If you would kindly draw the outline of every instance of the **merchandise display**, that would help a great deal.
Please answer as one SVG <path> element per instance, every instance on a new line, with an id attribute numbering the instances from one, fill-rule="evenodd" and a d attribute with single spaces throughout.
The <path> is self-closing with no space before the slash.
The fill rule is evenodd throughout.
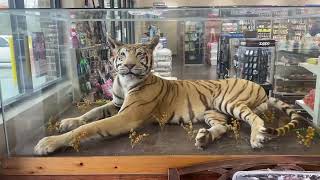
<path id="1" fill-rule="evenodd" d="M 269 49 L 262 48 L 256 47 L 246 47 L 240 46 L 238 50 L 238 61 L 235 62 L 236 69 L 236 77 L 249 80 L 252 81 L 262 84 L 267 82 L 268 74 L 270 70 L 269 66 L 270 68 L 271 53 Z"/>
<path id="2" fill-rule="evenodd" d="M 302 67 L 298 66 L 299 63 L 305 62 L 309 59 L 313 57 L 317 57 L 317 55 L 300 53 L 296 53 L 288 51 L 282 50 L 278 50 L 275 64 L 274 83 L 274 88 L 273 92 L 274 96 L 286 102 L 291 104 L 295 104 L 294 102 L 303 98 L 309 91 L 315 87 L 316 77 L 310 72 Z M 297 109 L 300 109 L 300 106 L 296 106 Z"/>
<path id="3" fill-rule="evenodd" d="M 236 52 L 240 44 L 240 41 L 244 39 L 244 35 L 241 33 L 223 33 L 220 38 L 219 41 L 219 47 L 217 63 L 217 76 L 222 79 L 230 77 L 235 76 L 234 69 L 236 64 L 233 62 L 238 60 L 237 59 Z"/>
<path id="4" fill-rule="evenodd" d="M 255 31 L 256 27 L 255 28 L 256 24 L 255 26 L 255 21 L 251 20 L 240 20 L 239 23 L 239 30 L 240 32 L 251 31 Z"/>
<path id="5" fill-rule="evenodd" d="M 220 49 L 228 50 L 225 52 L 220 50 L 219 62 L 217 73 L 220 78 L 232 77 L 246 79 L 258 83 L 262 85 L 266 85 L 271 86 L 272 82 L 271 78 L 270 78 L 274 61 L 273 59 L 275 52 L 275 40 L 261 40 L 249 38 L 229 38 L 231 37 L 225 38 L 224 37 L 221 39 L 226 41 L 226 43 L 219 43 L 225 45 L 224 48 L 220 46 Z M 227 56 L 223 57 L 225 53 Z"/>
<path id="6" fill-rule="evenodd" d="M 305 19 L 289 19 L 289 33 L 288 33 L 290 41 L 291 40 L 298 40 L 298 41 L 302 39 L 302 37 L 306 34 L 307 30 L 307 20 Z"/>
<path id="7" fill-rule="evenodd" d="M 300 106 L 311 116 L 312 122 L 318 126 L 319 126 L 320 122 L 320 63 L 316 65 L 315 64 L 303 63 L 299 63 L 299 65 L 312 73 L 316 76 L 316 80 L 315 89 L 310 90 L 310 91 L 304 99 L 300 100 L 296 100 L 296 103 Z"/>
<path id="8" fill-rule="evenodd" d="M 313 110 L 314 110 L 315 93 L 315 89 L 312 89 L 303 99 L 304 103 L 308 106 Z"/>
<path id="9" fill-rule="evenodd" d="M 111 100 L 112 98 L 113 69 L 113 66 L 110 60 L 111 53 L 109 48 L 105 42 L 100 40 L 107 38 L 103 35 L 106 34 L 105 30 L 102 26 L 101 22 L 93 22 L 87 21 L 85 22 L 79 22 L 73 25 L 72 31 L 72 44 L 75 49 L 77 53 L 77 67 L 78 71 L 79 86 L 82 94 L 81 97 L 82 100 L 89 99 L 94 102 L 100 99 L 104 99 Z M 75 39 L 78 39 L 79 43 L 74 43 L 78 41 Z"/>
<path id="10" fill-rule="evenodd" d="M 4 68 L 0 57 L 1 76 L 0 115 L 1 137 L 0 150 L 4 150 L 7 143 L 8 157 L 45 155 L 66 157 L 71 156 L 118 156 L 114 158 L 135 156 L 182 155 L 190 156 L 243 155 L 319 155 L 320 141 L 320 134 L 316 131 L 320 124 L 320 80 L 320 28 L 317 27 L 320 13 L 320 7 L 204 7 L 148 8 L 127 9 L 123 1 L 116 4 L 110 3 L 111 8 L 65 9 L 0 9 L 0 17 L 11 17 L 6 22 L 11 25 L 12 31 L 0 32 L 0 54 L 10 53 L 13 68 Z M 2 94 L 7 94 L 15 86 L 19 95 L 3 99 Z M 9 47 L 1 47 L 6 45 L 6 36 L 13 37 Z M 113 163 L 111 169 L 115 172 L 127 168 L 122 166 L 118 170 Z M 12 73 L 16 72 L 11 81 L 7 81 Z M 78 168 L 88 167 L 87 161 Z M 43 171 L 37 168 L 36 173 Z M 311 138 L 310 132 L 315 133 Z"/>
<path id="11" fill-rule="evenodd" d="M 220 29 L 220 21 L 210 21 L 205 23 L 205 35 L 204 35 L 206 47 L 205 54 L 205 60 L 207 64 L 213 65 L 217 65 L 218 51 L 218 44 L 220 33 L 219 35 Z"/>
<path id="12" fill-rule="evenodd" d="M 164 48 L 161 42 L 159 42 L 159 43 L 156 47 L 153 52 L 153 57 L 154 63 L 153 70 L 154 74 L 159 76 L 162 77 L 171 77 L 172 73 L 172 53 L 170 49 Z"/>
<path id="13" fill-rule="evenodd" d="M 272 37 L 274 40 L 281 41 L 286 41 L 288 38 L 288 20 L 275 20 L 271 23 L 273 23 L 272 30 Z"/>
<path id="14" fill-rule="evenodd" d="M 271 20 L 258 20 L 256 23 L 256 28 L 257 34 L 258 32 L 257 38 L 262 39 L 271 39 L 272 25 L 272 24 Z"/>
<path id="15" fill-rule="evenodd" d="M 193 64 L 203 64 L 204 50 L 204 42 L 203 38 L 204 32 L 204 27 L 203 23 L 199 22 L 194 22 L 188 21 L 184 23 L 183 22 L 184 30 L 184 41 L 183 45 L 184 57 L 184 64 L 188 65 Z"/>

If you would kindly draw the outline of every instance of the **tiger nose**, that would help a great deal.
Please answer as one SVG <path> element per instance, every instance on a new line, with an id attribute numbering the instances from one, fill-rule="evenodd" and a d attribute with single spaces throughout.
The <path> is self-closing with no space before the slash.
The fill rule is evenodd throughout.
<path id="1" fill-rule="evenodd" d="M 132 69 L 135 65 L 136 64 L 124 64 L 128 69 Z"/>

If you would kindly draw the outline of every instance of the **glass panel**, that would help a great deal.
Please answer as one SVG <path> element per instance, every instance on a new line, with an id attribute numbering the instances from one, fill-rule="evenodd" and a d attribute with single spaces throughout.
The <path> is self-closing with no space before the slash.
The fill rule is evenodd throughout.
<path id="1" fill-rule="evenodd" d="M 24 0 L 24 7 L 27 8 L 50 8 L 50 0 Z"/>
<path id="2" fill-rule="evenodd" d="M 276 19 L 301 18 L 319 17 L 319 9 L 315 7 L 285 7 L 262 8 L 256 7 L 258 8 L 221 8 L 217 9 L 211 8 L 179 8 L 157 9 L 108 9 L 57 9 L 53 11 L 43 10 L 9 10 L 2 10 L 2 13 L 6 12 L 12 14 L 24 14 L 30 16 L 40 16 L 39 12 L 46 12 L 46 14 L 41 14 L 41 18 L 58 18 L 59 20 L 70 21 L 83 21 L 88 20 L 95 21 L 108 20 L 117 21 L 118 17 L 113 19 L 109 12 L 117 12 L 121 13 L 121 18 L 123 21 L 129 18 L 133 21 L 145 21 L 152 20 L 163 21 L 167 20 L 178 21 L 180 20 L 185 21 L 197 20 L 198 21 L 212 20 L 217 19 L 226 20 L 255 19 L 263 20 L 272 17 Z M 214 15 L 218 10 L 220 15 Z M 280 13 L 285 12 L 287 13 Z"/>
<path id="3" fill-rule="evenodd" d="M 1 26 L 10 28 L 1 30 L 0 48 L 9 46 L 9 56 L 13 52 L 15 61 L 11 60 L 9 65 L 16 61 L 16 72 L 9 68 L 5 74 L 1 68 L 1 79 L 5 116 L 8 133 L 8 141 L 11 155 L 22 155 L 45 154 L 55 150 L 55 156 L 77 155 L 102 155 L 219 154 L 319 154 L 320 142 L 319 135 L 310 125 L 318 126 L 320 94 L 312 90 L 317 88 L 316 75 L 319 71 L 318 58 L 320 54 L 320 7 L 272 7 L 214 8 L 122 9 L 119 1 L 115 1 L 115 9 L 34 9 L 0 10 Z M 286 124 L 293 117 L 291 112 L 299 112 L 309 122 L 301 123 L 301 127 L 269 142 L 259 142 L 265 136 L 256 129 L 262 130 L 262 126 L 277 128 Z M 267 102 L 276 107 L 269 107 L 265 113 L 258 111 L 266 107 L 267 96 L 276 98 L 289 104 L 295 111 L 287 110 L 282 113 L 282 105 L 271 99 Z M 13 49 L 6 39 L 6 35 L 13 36 Z M 137 45 L 122 46 L 125 42 L 134 40 Z M 287 126 L 284 130 L 270 131 L 278 135 L 287 130 Z M 55 141 L 40 140 L 48 136 Z M 261 150 L 257 151 L 252 148 L 262 145 Z M 106 39 L 107 34 L 112 38 L 121 42 Z M 93 140 L 106 137 L 105 141 Z M 65 149 L 59 146 L 73 147 Z M 152 38 L 159 37 L 159 42 Z M 315 136 L 310 140 L 310 134 Z M 226 78 L 238 78 L 232 80 Z"/>
<path id="4" fill-rule="evenodd" d="M 14 52 L 14 42 L 13 40 L 11 27 L 10 20 L 10 16 L 8 15 L 2 15 L 4 16 L 0 16 L 0 54 L 1 54 L 0 61 L 0 80 L 2 85 L 1 89 L 2 89 L 3 94 L 2 94 L 4 101 L 8 100 L 20 94 L 19 91 L 19 87 L 17 78 L 17 69 L 15 57 Z"/>
<path id="5" fill-rule="evenodd" d="M 9 6 L 8 0 L 0 0 L 0 9 L 3 8 L 8 8 Z"/>
<path id="6" fill-rule="evenodd" d="M 58 25 L 57 21 L 53 21 L 45 18 L 37 17 L 36 18 L 32 17 L 27 17 L 26 21 L 27 21 L 28 34 L 29 50 L 32 76 L 33 88 L 36 89 L 48 84 L 56 80 L 60 77 L 61 72 L 60 71 L 60 62 L 58 40 Z"/>

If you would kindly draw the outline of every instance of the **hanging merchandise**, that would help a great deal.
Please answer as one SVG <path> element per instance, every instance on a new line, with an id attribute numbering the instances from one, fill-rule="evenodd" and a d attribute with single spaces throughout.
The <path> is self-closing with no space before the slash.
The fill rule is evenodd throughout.
<path id="1" fill-rule="evenodd" d="M 238 60 L 238 66 L 239 70 L 237 73 L 237 77 L 244 79 L 245 79 L 259 83 L 265 83 L 267 80 L 267 75 L 269 54 L 269 50 L 261 48 L 251 47 L 240 47 L 239 50 L 240 57 Z"/>
<path id="2" fill-rule="evenodd" d="M 238 48 L 237 59 L 235 63 L 236 65 L 236 69 L 235 73 L 237 78 L 240 78 L 252 81 L 258 83 L 262 85 L 271 85 L 271 66 L 274 66 L 270 63 L 275 62 L 272 59 L 274 51 L 275 44 L 275 40 L 262 40 L 253 39 L 249 40 L 245 40 L 244 42 L 240 43 L 240 47 Z"/>
<path id="3" fill-rule="evenodd" d="M 79 52 L 78 59 L 78 73 L 79 77 L 80 89 L 84 97 L 89 99 L 95 101 L 99 99 L 105 99 L 112 100 L 112 89 L 111 91 L 113 80 L 113 67 L 110 61 L 110 57 L 111 53 L 109 48 L 105 44 L 105 35 L 106 33 L 103 27 L 102 22 L 97 22 L 85 21 L 83 22 L 77 22 L 72 30 L 72 31 L 79 35 L 79 44 L 77 47 L 77 41 L 75 40 L 73 41 Z"/>
<path id="4" fill-rule="evenodd" d="M 261 85 L 265 89 L 267 93 L 272 89 L 272 84 L 273 82 L 271 77 L 273 76 L 272 69 L 274 61 L 272 58 L 274 58 L 275 44 L 275 40 L 262 40 L 250 38 L 234 38 L 229 34 L 228 36 L 224 35 L 221 37 L 219 55 L 217 67 L 217 72 L 218 78 L 224 79 L 230 77 L 235 78 L 239 78 L 249 80 L 257 83 Z"/>
<path id="5" fill-rule="evenodd" d="M 89 72 L 90 72 L 90 67 L 87 59 L 85 58 L 81 58 L 80 61 L 79 66 L 79 70 L 78 74 L 80 75 L 85 74 Z"/>
<path id="6" fill-rule="evenodd" d="M 232 76 L 231 70 L 237 65 L 233 62 L 233 56 L 230 55 L 234 53 L 230 53 L 237 50 L 232 45 L 232 40 L 234 39 L 238 41 L 243 40 L 244 36 L 244 34 L 240 33 L 223 33 L 220 38 L 219 41 L 219 47 L 217 58 L 218 56 L 217 63 L 217 75 L 219 79 L 224 79 Z"/>
<path id="7" fill-rule="evenodd" d="M 220 79 L 224 79 L 229 77 L 229 72 L 228 72 L 230 68 L 229 53 L 229 38 L 226 36 L 222 36 L 220 39 L 220 45 L 218 54 L 217 71 L 217 77 Z"/>
<path id="8" fill-rule="evenodd" d="M 73 27 L 71 29 L 70 28 L 70 33 L 72 45 L 72 48 L 79 48 L 79 42 L 78 35 L 76 29 L 76 27 L 74 27 L 75 26 L 73 23 Z"/>

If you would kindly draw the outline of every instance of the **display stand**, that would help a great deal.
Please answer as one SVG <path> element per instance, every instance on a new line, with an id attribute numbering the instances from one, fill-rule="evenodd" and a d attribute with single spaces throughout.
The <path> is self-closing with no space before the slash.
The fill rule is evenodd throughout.
<path id="1" fill-rule="evenodd" d="M 315 99 L 314 108 L 313 110 L 305 104 L 303 100 L 297 100 L 296 103 L 306 110 L 310 115 L 312 118 L 313 123 L 317 126 L 319 126 L 320 124 L 320 65 L 316 65 L 305 63 L 299 63 L 299 66 L 303 67 L 311 72 L 317 76 L 316 83 Z"/>

